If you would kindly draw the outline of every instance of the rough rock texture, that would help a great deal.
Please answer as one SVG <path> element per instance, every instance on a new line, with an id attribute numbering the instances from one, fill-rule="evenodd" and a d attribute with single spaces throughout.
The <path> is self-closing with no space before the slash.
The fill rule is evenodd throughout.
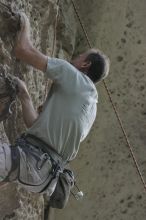
<path id="1" fill-rule="evenodd" d="M 14 13 L 20 10 L 26 13 L 30 20 L 32 31 L 31 35 L 35 46 L 44 53 L 50 56 L 52 52 L 53 41 L 54 37 L 56 13 L 57 13 L 57 1 L 53 0 L 47 0 L 39 1 L 35 0 L 28 1 L 20 0 L 16 1 L 6 0 L 0 2 L 0 62 L 7 73 L 17 76 L 26 81 L 29 90 L 36 108 L 44 101 L 45 80 L 44 74 L 36 70 L 31 67 L 21 63 L 20 61 L 16 60 L 13 54 L 13 48 L 15 40 L 16 31 L 19 27 L 19 17 L 14 15 L 9 9 L 11 8 Z M 17 219 L 40 220 L 44 218 L 44 204 L 43 197 L 39 195 L 30 194 L 14 185 L 9 184 L 5 186 L 1 186 L 0 191 L 0 220 L 13 219 Z M 73 53 L 75 43 L 76 27 L 76 23 L 73 15 L 71 21 L 67 20 L 68 15 L 72 15 L 73 11 L 69 0 L 65 0 L 64 2 L 60 2 L 60 6 L 58 23 L 56 37 L 54 56 L 69 59 Z M 12 115 L 4 124 L 4 128 L 2 122 L 0 125 L 1 146 L 3 142 L 8 143 L 8 136 L 10 143 L 13 143 L 16 137 L 25 130 L 21 114 L 20 102 L 17 99 L 17 102 L 13 109 L 14 110 Z M 4 92 L 1 82 L 0 87 L 0 92 Z M 6 131 L 7 136 L 4 135 Z M 1 4 L 1 2 L 7 5 Z"/>
<path id="2" fill-rule="evenodd" d="M 99 93 L 98 116 L 91 133 L 86 140 L 81 146 L 78 157 L 72 164 L 75 171 L 78 184 L 85 195 L 84 200 L 77 202 L 72 196 L 67 207 L 63 210 L 51 210 L 51 215 L 50 219 L 85 220 L 145 220 L 146 212 L 146 196 L 142 185 L 138 176 L 121 131 L 105 90 L 102 83 L 97 86 Z M 126 129 L 143 174 L 146 180 L 145 168 L 146 162 L 145 158 L 146 152 L 145 144 L 146 140 L 145 135 L 145 115 L 146 109 L 144 95 L 145 97 L 145 83 L 146 79 L 144 75 L 146 69 L 145 52 L 146 39 L 145 10 L 146 4 L 145 0 L 122 0 L 124 1 L 116 0 L 82 0 L 76 1 L 79 9 L 91 42 L 94 47 L 98 47 L 110 56 L 111 64 L 111 70 L 107 82 Z M 54 25 L 57 7 L 55 0 L 16 0 L 3 0 L 3 2 L 16 8 L 25 11 L 30 19 L 32 30 L 32 36 L 35 46 L 45 53 L 50 55 L 52 50 L 52 45 L 54 33 Z M 44 78 L 43 73 L 39 72 L 28 66 L 16 61 L 13 56 L 12 49 L 14 41 L 15 24 L 11 31 L 7 25 L 9 22 L 5 17 L 5 8 L 0 5 L 0 63 L 8 66 L 11 73 L 20 77 L 26 81 L 36 107 L 44 100 Z M 38 220 L 43 219 L 43 198 L 38 195 L 29 194 L 11 184 L 0 189 L 0 220 L 7 219 L 19 219 Z M 55 50 L 55 56 L 69 59 L 75 50 L 75 54 L 86 49 L 87 45 L 80 27 L 77 29 L 78 22 L 74 13 L 70 0 L 60 0 L 60 6 L 59 19 L 57 31 L 57 38 Z M 14 138 L 25 129 L 22 121 L 19 104 L 19 101 L 15 107 L 13 115 L 5 124 L 5 130 L 10 141 L 13 142 Z M 7 142 L 3 126 L 0 126 L 1 137 Z M 17 18 L 13 23 L 17 24 Z"/>

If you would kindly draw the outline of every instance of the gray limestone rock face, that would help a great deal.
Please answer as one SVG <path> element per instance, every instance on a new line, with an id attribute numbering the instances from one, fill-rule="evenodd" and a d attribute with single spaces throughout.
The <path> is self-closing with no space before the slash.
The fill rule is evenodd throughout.
<path id="1" fill-rule="evenodd" d="M 65 0 L 64 3 L 60 1 L 60 5 L 58 9 L 57 1 L 53 0 L 34 1 L 24 0 L 0 0 L 0 61 L 1 69 L 5 70 L 6 74 L 9 73 L 20 78 L 26 82 L 29 91 L 32 97 L 35 108 L 44 102 L 45 96 L 44 92 L 46 81 L 45 74 L 21 62 L 15 58 L 13 50 L 15 44 L 16 32 L 20 29 L 19 14 L 16 12 L 22 11 L 26 13 L 30 21 L 31 27 L 31 38 L 35 47 L 37 48 L 45 54 L 51 56 L 53 47 L 54 35 L 56 31 L 56 41 L 54 47 L 54 56 L 70 60 L 74 50 L 76 31 L 76 24 L 75 19 L 73 16 L 73 11 L 69 1 Z M 8 184 L 6 185 L 0 185 L 0 220 L 9 219 L 21 220 L 25 219 L 30 220 L 44 220 L 44 200 L 42 195 L 29 193 L 15 184 Z M 13 144 L 16 137 L 22 133 L 26 129 L 22 119 L 22 115 L 19 101 L 18 99 L 13 109 L 13 114 L 5 122 L 0 124 L 0 148 L 3 143 Z M 4 81 L 0 80 L 0 93 L 2 93 L 6 90 Z M 55 24 L 57 12 L 58 12 L 58 18 L 57 27 L 55 31 Z M 68 18 L 69 15 L 73 17 L 70 21 Z"/>

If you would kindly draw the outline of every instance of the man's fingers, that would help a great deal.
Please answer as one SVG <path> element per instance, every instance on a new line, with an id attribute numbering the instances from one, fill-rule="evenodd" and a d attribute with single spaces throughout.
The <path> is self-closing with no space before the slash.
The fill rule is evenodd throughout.
<path id="1" fill-rule="evenodd" d="M 20 12 L 22 13 L 19 13 L 20 19 L 20 29 L 21 31 L 25 29 L 25 28 L 30 26 L 30 23 L 28 18 L 24 12 Z"/>
<path id="2" fill-rule="evenodd" d="M 18 91 L 19 94 L 27 90 L 27 88 L 25 82 L 18 78 L 19 77 L 14 77 L 14 79 L 16 83 Z"/>

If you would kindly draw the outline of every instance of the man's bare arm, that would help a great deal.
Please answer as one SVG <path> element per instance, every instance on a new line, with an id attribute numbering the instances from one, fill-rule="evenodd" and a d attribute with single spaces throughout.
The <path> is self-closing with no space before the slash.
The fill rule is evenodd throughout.
<path id="1" fill-rule="evenodd" d="M 25 48 L 21 47 L 23 48 L 18 48 L 15 50 L 15 54 L 17 58 L 23 61 L 28 64 L 33 66 L 33 67 L 42 71 L 45 72 L 47 67 L 47 63 L 48 57 L 43 54 L 35 48 L 34 47 L 29 45 L 26 49 L 26 46 Z"/>
<path id="2" fill-rule="evenodd" d="M 46 70 L 48 57 L 47 56 L 43 54 L 34 47 L 30 37 L 30 25 L 29 21 L 27 17 L 24 13 L 20 13 L 20 19 L 21 29 L 17 34 L 16 41 L 14 49 L 15 57 L 25 62 L 26 63 L 31 65 L 37 69 L 38 69 L 44 72 Z"/>
<path id="3" fill-rule="evenodd" d="M 30 96 L 26 86 L 24 82 L 21 80 L 17 78 L 16 79 L 18 85 L 19 93 L 18 95 L 21 102 L 22 108 L 22 112 L 24 121 L 27 128 L 30 128 L 36 120 L 38 118 L 38 114 L 36 110 L 34 108 L 31 97 Z"/>

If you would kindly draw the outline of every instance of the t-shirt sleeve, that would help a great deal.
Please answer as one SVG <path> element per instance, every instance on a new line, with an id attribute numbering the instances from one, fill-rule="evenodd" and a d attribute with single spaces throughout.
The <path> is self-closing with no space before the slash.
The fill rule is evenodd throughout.
<path id="1" fill-rule="evenodd" d="M 46 76 L 50 79 L 58 83 L 62 83 L 66 78 L 66 82 L 67 81 L 72 78 L 77 74 L 77 72 L 74 66 L 73 66 L 68 62 L 64 60 L 56 58 L 48 58 L 48 60 L 46 72 Z"/>

